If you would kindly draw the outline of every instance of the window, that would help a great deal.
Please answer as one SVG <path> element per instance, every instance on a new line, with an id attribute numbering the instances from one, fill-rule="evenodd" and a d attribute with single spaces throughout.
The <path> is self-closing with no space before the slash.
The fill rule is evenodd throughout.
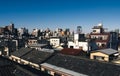
<path id="1" fill-rule="evenodd" d="M 70 48 L 73 48 L 73 46 L 70 46 Z"/>
<path id="2" fill-rule="evenodd" d="M 103 47 L 105 47 L 105 44 L 100 45 Z"/>
<path id="3" fill-rule="evenodd" d="M 96 32 L 96 30 L 93 30 L 93 32 Z"/>
<path id="4" fill-rule="evenodd" d="M 94 56 L 94 59 L 97 60 L 104 61 L 104 57 L 100 56 Z"/>
<path id="5" fill-rule="evenodd" d="M 54 72 L 54 76 L 61 76 L 61 74 L 55 73 Z"/>

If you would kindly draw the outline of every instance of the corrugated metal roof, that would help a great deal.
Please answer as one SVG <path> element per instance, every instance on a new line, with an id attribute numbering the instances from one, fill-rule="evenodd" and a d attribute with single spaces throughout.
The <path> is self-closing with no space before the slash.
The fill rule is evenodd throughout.
<path id="1" fill-rule="evenodd" d="M 105 49 L 97 50 L 98 51 L 106 54 L 109 55 L 113 54 L 118 53 L 118 51 L 110 48 L 109 49 Z"/>

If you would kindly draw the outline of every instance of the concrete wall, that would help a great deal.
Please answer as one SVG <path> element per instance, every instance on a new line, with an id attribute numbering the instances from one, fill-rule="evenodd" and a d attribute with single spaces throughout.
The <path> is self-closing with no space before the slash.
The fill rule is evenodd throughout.
<path id="1" fill-rule="evenodd" d="M 68 48 L 70 48 L 70 46 L 73 46 L 74 49 L 80 49 L 80 47 L 82 47 L 84 51 L 88 51 L 88 42 L 80 42 L 76 43 L 69 41 L 68 44 Z"/>
<path id="2" fill-rule="evenodd" d="M 58 38 L 51 38 L 50 40 L 50 44 L 55 46 L 59 46 L 60 44 L 60 39 Z"/>

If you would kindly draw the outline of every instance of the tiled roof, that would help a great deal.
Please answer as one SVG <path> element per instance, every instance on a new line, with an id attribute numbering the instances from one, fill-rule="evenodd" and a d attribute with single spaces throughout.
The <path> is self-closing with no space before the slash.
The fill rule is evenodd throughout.
<path id="1" fill-rule="evenodd" d="M 49 75 L 44 73 L 39 70 L 37 70 L 28 66 L 24 65 L 22 65 L 16 64 L 16 63 L 9 60 L 5 58 L 1 57 L 0 58 L 0 76 L 49 76 Z"/>
<path id="2" fill-rule="evenodd" d="M 100 62 L 96 61 L 94 61 L 87 59 L 83 58 L 85 59 L 81 58 L 80 58 L 73 56 L 66 55 L 60 54 L 56 54 L 56 55 L 52 57 L 47 61 L 46 62 L 46 63 L 54 65 L 60 67 L 67 69 L 72 70 L 76 72 L 78 72 L 86 75 L 93 76 L 118 76 L 120 75 L 120 71 L 119 73 L 120 69 L 120 66 L 115 65 L 107 63 Z"/>
<path id="3" fill-rule="evenodd" d="M 51 56 L 53 52 L 46 52 L 40 51 L 33 49 L 35 50 L 33 50 L 25 55 L 21 57 L 23 59 L 34 63 L 39 64 Z"/>
<path id="4" fill-rule="evenodd" d="M 79 49 L 66 48 L 64 50 L 63 48 L 60 52 L 63 54 L 72 55 L 85 55 L 86 54 L 83 50 Z"/>
<path id="5" fill-rule="evenodd" d="M 20 57 L 33 50 L 34 49 L 28 48 L 24 48 L 24 47 L 20 49 L 19 50 L 12 53 L 10 54 L 18 57 Z"/>

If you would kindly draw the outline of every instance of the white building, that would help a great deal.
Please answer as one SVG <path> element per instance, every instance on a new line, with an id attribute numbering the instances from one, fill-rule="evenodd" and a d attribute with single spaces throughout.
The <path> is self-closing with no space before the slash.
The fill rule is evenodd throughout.
<path id="1" fill-rule="evenodd" d="M 69 41 L 68 44 L 68 48 L 80 49 L 81 47 L 84 51 L 88 51 L 88 42 L 81 42 L 75 43 L 71 41 Z"/>
<path id="2" fill-rule="evenodd" d="M 28 30 L 25 28 L 19 28 L 18 31 L 19 36 L 21 36 L 26 33 L 28 33 Z"/>
<path id="3" fill-rule="evenodd" d="M 52 38 L 50 38 L 50 44 L 54 46 L 59 46 L 60 44 L 60 38 L 54 37 Z"/>
<path id="4" fill-rule="evenodd" d="M 36 37 L 38 37 L 38 35 L 39 29 L 33 29 L 32 34 L 33 35 Z"/>
<path id="5" fill-rule="evenodd" d="M 91 32 L 95 34 L 96 33 L 103 33 L 104 32 L 103 25 L 102 23 L 99 23 L 98 26 L 94 26 L 92 29 L 94 30 Z"/>
<path id="6" fill-rule="evenodd" d="M 80 35 L 78 34 L 74 34 L 74 42 L 72 41 L 68 41 L 68 48 L 81 49 L 85 50 L 83 51 L 88 51 L 88 42 L 86 41 L 79 41 L 80 39 L 79 40 L 80 36 L 79 38 Z"/>

